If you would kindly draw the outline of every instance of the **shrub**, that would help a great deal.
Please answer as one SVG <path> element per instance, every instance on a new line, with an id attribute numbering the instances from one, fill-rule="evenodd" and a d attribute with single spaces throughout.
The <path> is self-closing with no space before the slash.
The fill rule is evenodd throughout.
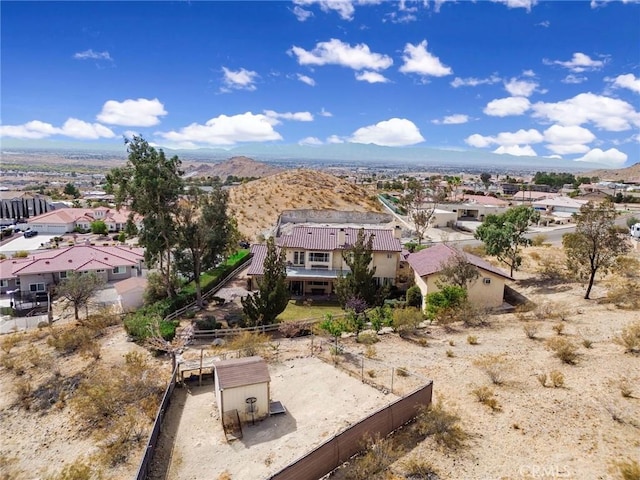
<path id="1" fill-rule="evenodd" d="M 161 335 L 166 341 L 171 341 L 175 336 L 176 330 L 180 322 L 175 320 L 169 321 L 160 320 L 161 316 L 154 312 L 153 308 L 142 308 L 127 317 L 124 322 L 125 332 L 137 343 L 142 343 L 152 335 L 152 329 L 157 322 Z"/>
<path id="2" fill-rule="evenodd" d="M 585 348 L 589 349 L 593 348 L 593 341 L 589 339 L 583 337 L 582 344 Z"/>
<path id="3" fill-rule="evenodd" d="M 614 465 L 621 480 L 636 480 L 640 479 L 640 463 L 637 461 L 632 459 L 626 460 L 616 461 Z"/>
<path id="4" fill-rule="evenodd" d="M 98 480 L 102 478 L 102 473 L 98 470 L 93 470 L 91 466 L 91 462 L 80 457 L 72 463 L 65 466 L 61 471 L 56 474 L 45 477 L 45 480 Z"/>
<path id="5" fill-rule="evenodd" d="M 622 331 L 620 335 L 615 338 L 615 342 L 625 347 L 626 352 L 633 353 L 640 353 L 640 322 L 636 322 L 626 326 Z"/>
<path id="6" fill-rule="evenodd" d="M 437 472 L 429 462 L 416 456 L 413 456 L 408 459 L 403 461 L 400 465 L 404 472 L 405 478 L 426 479 L 435 479 L 440 478 Z"/>
<path id="7" fill-rule="evenodd" d="M 562 323 L 556 323 L 552 328 L 556 333 L 558 335 L 562 335 L 565 327 L 566 326 Z"/>
<path id="8" fill-rule="evenodd" d="M 20 337 L 17 333 L 13 333 L 5 336 L 2 340 L 0 347 L 5 353 L 10 353 L 11 349 L 15 346 L 20 342 Z"/>
<path id="9" fill-rule="evenodd" d="M 355 458 L 349 468 L 345 476 L 346 480 L 367 480 L 377 478 L 379 474 L 385 471 L 397 458 L 399 454 L 399 450 L 394 443 L 393 438 L 381 438 L 379 434 L 374 437 L 369 437 L 364 440 L 365 453 Z"/>
<path id="10" fill-rule="evenodd" d="M 397 367 L 395 371 L 398 376 L 401 377 L 408 377 L 409 375 L 409 374 L 408 370 L 404 367 Z"/>
<path id="11" fill-rule="evenodd" d="M 401 337 L 411 334 L 416 330 L 418 326 L 424 319 L 421 311 L 412 307 L 400 308 L 394 310 L 392 324 L 394 331 L 398 332 Z"/>
<path id="12" fill-rule="evenodd" d="M 467 343 L 471 345 L 478 345 L 479 342 L 477 336 L 471 335 L 470 334 L 467 338 Z"/>
<path id="13" fill-rule="evenodd" d="M 543 234 L 538 234 L 534 236 L 533 236 L 531 245 L 534 246 L 543 246 L 547 240 L 547 236 Z"/>
<path id="14" fill-rule="evenodd" d="M 460 426 L 460 418 L 457 414 L 447 411 L 441 400 L 436 403 L 421 407 L 418 415 L 416 419 L 415 427 L 418 434 L 432 437 L 436 443 L 450 450 L 456 450 L 465 446 L 465 443 L 469 437 L 468 433 Z"/>
<path id="15" fill-rule="evenodd" d="M 565 338 L 556 337 L 548 340 L 547 345 L 562 362 L 568 364 L 576 364 L 579 357 L 578 348 L 574 343 Z"/>
<path id="16" fill-rule="evenodd" d="M 371 345 L 376 343 L 380 341 L 379 337 L 374 333 L 372 332 L 361 332 L 358 336 L 356 340 L 359 343 L 361 343 L 365 345 Z"/>
<path id="17" fill-rule="evenodd" d="M 215 316 L 211 315 L 208 315 L 204 317 L 195 321 L 194 325 L 197 330 L 211 330 L 220 329 L 222 326 L 222 324 L 216 320 Z"/>
<path id="18" fill-rule="evenodd" d="M 539 324 L 530 322 L 528 322 L 523 325 L 523 330 L 528 338 L 531 339 L 535 339 L 539 329 Z"/>
<path id="19" fill-rule="evenodd" d="M 537 375 L 537 378 L 539 382 L 542 386 L 546 388 L 547 379 L 548 377 L 546 373 L 542 372 Z"/>
<path id="20" fill-rule="evenodd" d="M 560 372 L 556 370 L 554 370 L 550 372 L 550 379 L 552 383 L 552 385 L 556 388 L 560 388 L 564 386 L 564 375 Z"/>
<path id="21" fill-rule="evenodd" d="M 229 343 L 228 346 L 231 350 L 238 350 L 238 357 L 247 357 L 257 355 L 264 349 L 269 339 L 268 335 L 257 333 L 251 333 L 246 331 L 234 337 Z"/>
<path id="22" fill-rule="evenodd" d="M 376 357 L 377 356 L 377 352 L 374 346 L 372 345 L 367 345 L 365 349 L 364 356 L 367 358 L 372 359 Z"/>
<path id="23" fill-rule="evenodd" d="M 26 258 L 29 256 L 29 252 L 27 251 L 18 251 L 14 253 L 12 257 L 15 258 Z"/>
<path id="24" fill-rule="evenodd" d="M 69 355 L 76 352 L 90 351 L 94 342 L 94 332 L 90 329 L 81 325 L 80 327 L 72 328 L 52 329 L 51 334 L 46 343 L 64 355 Z"/>
<path id="25" fill-rule="evenodd" d="M 412 307 L 421 308 L 423 300 L 422 293 L 418 285 L 413 285 L 407 290 L 406 295 L 406 306 Z"/>
<path id="26" fill-rule="evenodd" d="M 504 383 L 506 371 L 506 361 L 502 355 L 484 355 L 473 362 L 475 366 L 476 366 L 486 373 L 493 384 L 500 385 Z"/>
<path id="27" fill-rule="evenodd" d="M 494 411 L 499 411 L 501 408 L 496 398 L 495 398 L 493 390 L 486 386 L 476 387 L 473 391 L 472 389 L 472 394 L 475 395 L 477 400 L 481 403 L 489 407 Z"/>
<path id="28" fill-rule="evenodd" d="M 453 351 L 454 350 L 448 349 L 446 352 L 446 356 L 450 358 L 456 357 L 455 356 L 455 355 Z"/>
<path id="29" fill-rule="evenodd" d="M 624 398 L 632 398 L 633 393 L 633 389 L 631 383 L 626 377 L 623 377 L 618 380 L 618 386 L 620 390 L 621 394 Z"/>

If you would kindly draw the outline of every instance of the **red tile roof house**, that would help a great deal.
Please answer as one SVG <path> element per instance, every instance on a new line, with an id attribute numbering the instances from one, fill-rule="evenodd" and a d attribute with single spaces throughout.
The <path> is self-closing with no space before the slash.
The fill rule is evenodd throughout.
<path id="1" fill-rule="evenodd" d="M 468 293 L 468 300 L 474 305 L 487 308 L 497 308 L 503 304 L 505 280 L 514 280 L 508 274 L 490 264 L 481 258 L 465 252 L 459 251 L 452 247 L 444 244 L 439 244 L 408 255 L 407 261 L 413 270 L 415 284 L 419 286 L 423 297 L 428 294 L 439 290 L 438 282 L 442 280 L 440 273 L 444 265 L 459 252 L 465 256 L 468 262 L 477 267 L 480 275 L 467 289 Z M 425 307 L 425 302 L 423 302 L 423 310 Z"/>
<path id="2" fill-rule="evenodd" d="M 276 239 L 276 244 L 286 252 L 287 268 L 287 276 L 291 293 L 296 296 L 327 295 L 333 293 L 335 280 L 341 275 L 346 273 L 349 269 L 342 257 L 342 252 L 356 241 L 359 228 L 336 227 L 295 226 L 290 234 L 282 235 Z M 365 228 L 365 239 L 373 234 L 373 264 L 376 268 L 375 279 L 379 285 L 395 285 L 397 276 L 402 273 L 400 269 L 401 259 L 400 229 L 385 229 Z M 255 244 L 250 247 L 253 258 L 248 271 L 252 288 L 257 288 L 259 279 L 263 274 L 263 265 L 267 248 L 265 244 Z"/>
<path id="3" fill-rule="evenodd" d="M 119 211 L 114 208 L 103 207 L 99 207 L 94 209 L 88 208 L 65 208 L 59 209 L 30 218 L 27 222 L 27 226 L 39 233 L 60 234 L 73 232 L 76 227 L 87 230 L 91 228 L 91 223 L 97 220 L 101 220 L 105 222 L 110 232 L 116 232 L 124 230 L 130 213 L 126 208 Z M 134 221 L 139 229 L 142 223 L 142 217 L 135 214 Z"/>
<path id="4" fill-rule="evenodd" d="M 468 218 L 482 221 L 488 214 L 501 214 L 507 211 L 510 206 L 508 201 L 487 195 L 468 195 L 466 193 L 460 201 L 449 203 L 442 203 L 438 205 L 439 209 L 456 212 L 458 219 Z"/>
<path id="5" fill-rule="evenodd" d="M 28 258 L 11 258 L 0 261 L 0 279 L 2 283 L 0 293 L 4 294 L 12 290 L 18 290 L 16 297 L 28 298 L 47 291 L 50 285 L 55 285 L 66 278 L 70 272 L 94 272 L 101 276 L 108 282 L 114 282 L 140 275 L 144 266 L 144 251 L 139 248 L 124 247 L 116 246 L 104 247 L 83 245 L 32 253 Z"/>

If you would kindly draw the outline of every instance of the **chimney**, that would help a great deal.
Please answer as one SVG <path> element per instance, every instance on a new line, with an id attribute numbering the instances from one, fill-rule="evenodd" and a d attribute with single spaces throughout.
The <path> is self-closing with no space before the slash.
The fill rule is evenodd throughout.
<path id="1" fill-rule="evenodd" d="M 402 230 L 400 226 L 401 225 L 395 225 L 393 232 L 393 234 L 394 238 L 399 239 L 401 239 Z"/>
<path id="2" fill-rule="evenodd" d="M 344 228 L 340 228 L 338 233 L 338 237 L 337 240 L 338 246 L 342 246 L 344 245 L 346 241 L 345 236 L 345 230 Z"/>

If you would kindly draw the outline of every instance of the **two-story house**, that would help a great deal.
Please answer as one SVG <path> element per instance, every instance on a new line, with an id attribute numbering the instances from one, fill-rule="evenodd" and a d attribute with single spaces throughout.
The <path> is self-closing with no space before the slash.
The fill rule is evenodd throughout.
<path id="1" fill-rule="evenodd" d="M 360 228 L 349 227 L 306 226 L 296 224 L 288 234 L 284 234 L 276 239 L 277 246 L 285 250 L 287 266 L 287 277 L 291 293 L 295 295 L 328 295 L 333 293 L 335 280 L 348 272 L 349 268 L 343 258 L 342 253 L 356 242 Z M 366 241 L 373 236 L 372 249 L 372 266 L 376 268 L 374 280 L 380 285 L 395 285 L 401 260 L 400 227 L 394 229 L 364 228 Z M 253 258 L 248 274 L 251 279 L 251 287 L 256 289 L 263 272 L 263 265 L 267 248 L 265 244 L 255 244 L 251 246 Z"/>

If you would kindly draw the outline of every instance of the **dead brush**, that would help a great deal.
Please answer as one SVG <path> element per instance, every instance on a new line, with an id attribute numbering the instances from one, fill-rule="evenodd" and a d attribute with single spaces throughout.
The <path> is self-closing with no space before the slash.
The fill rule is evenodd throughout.
<path id="1" fill-rule="evenodd" d="M 93 464 L 94 462 L 79 456 L 73 463 L 65 465 L 58 473 L 46 476 L 44 480 L 99 480 L 103 478 L 101 470 L 95 468 Z"/>
<path id="2" fill-rule="evenodd" d="M 400 449 L 396 446 L 392 437 L 385 438 L 381 438 L 379 434 L 375 436 L 364 439 L 363 445 L 366 449 L 364 453 L 356 457 L 347 468 L 345 478 L 348 480 L 368 480 L 374 478 L 378 478 L 381 473 L 388 469 L 391 464 L 395 462 L 400 454 Z"/>
<path id="3" fill-rule="evenodd" d="M 5 336 L 0 344 L 0 348 L 7 354 L 9 354 L 12 348 L 18 344 L 21 340 L 19 334 L 13 333 Z"/>
<path id="4" fill-rule="evenodd" d="M 484 372 L 489 378 L 494 385 L 500 385 L 504 384 L 506 375 L 507 363 L 503 355 L 484 355 L 474 361 L 473 364 Z"/>
<path id="5" fill-rule="evenodd" d="M 471 394 L 472 393 L 480 403 L 487 406 L 491 408 L 492 411 L 500 411 L 501 407 L 498 402 L 492 389 L 486 386 L 481 386 L 472 390 Z"/>
<path id="6" fill-rule="evenodd" d="M 614 340 L 616 343 L 624 347 L 626 352 L 636 354 L 640 354 L 640 320 L 630 324 L 623 328 L 621 334 L 615 337 Z"/>
<path id="7" fill-rule="evenodd" d="M 572 365 L 576 364 L 579 358 L 578 347 L 569 340 L 563 337 L 555 337 L 547 341 L 547 347 L 554 352 L 555 356 L 561 360 L 564 363 Z"/>
<path id="8" fill-rule="evenodd" d="M 428 480 L 429 479 L 435 479 L 439 478 L 438 474 L 432 464 L 426 460 L 414 455 L 403 461 L 400 465 L 404 474 L 404 478 L 410 479 L 411 478 Z"/>
<path id="9" fill-rule="evenodd" d="M 538 323 L 530 322 L 526 322 L 523 326 L 523 330 L 528 339 L 536 339 L 536 337 L 540 327 Z"/>
<path id="10" fill-rule="evenodd" d="M 564 376 L 560 371 L 554 370 L 550 372 L 550 379 L 554 388 L 560 388 L 564 387 L 565 381 Z"/>
<path id="11" fill-rule="evenodd" d="M 438 402 L 420 408 L 414 427 L 419 435 L 433 438 L 436 443 L 449 450 L 455 451 L 465 446 L 470 435 L 464 430 L 460 424 L 461 419 L 456 413 L 448 412 L 441 400 L 436 401 Z"/>
<path id="12" fill-rule="evenodd" d="M 636 480 L 640 479 L 640 464 L 637 460 L 631 459 L 627 459 L 614 462 L 612 470 L 616 472 L 621 480 Z"/>

